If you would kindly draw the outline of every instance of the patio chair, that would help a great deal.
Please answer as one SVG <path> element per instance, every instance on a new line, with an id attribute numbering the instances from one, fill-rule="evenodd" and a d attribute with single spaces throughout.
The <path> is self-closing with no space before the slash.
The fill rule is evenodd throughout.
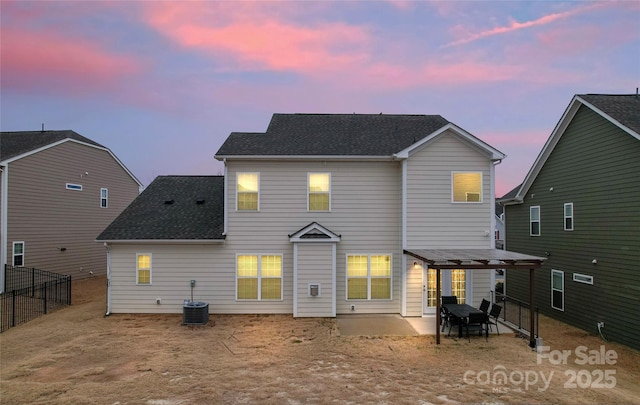
<path id="1" fill-rule="evenodd" d="M 498 335 L 499 335 L 498 316 L 500 315 L 502 307 L 500 305 L 494 304 L 491 308 L 491 310 L 488 316 L 487 323 L 488 328 L 492 327 L 490 326 L 495 324 Z M 493 317 L 493 322 L 492 320 Z"/>
<path id="2" fill-rule="evenodd" d="M 446 326 L 450 326 L 451 319 L 452 317 L 448 312 L 444 306 L 441 306 L 441 313 L 440 311 L 441 319 L 442 330 L 443 332 Z M 447 304 L 457 304 L 457 297 L 455 296 L 442 296 L 442 305 Z"/>
<path id="3" fill-rule="evenodd" d="M 490 303 L 489 301 L 483 298 L 483 299 L 479 308 L 482 312 L 487 313 L 489 309 Z"/>
<path id="4" fill-rule="evenodd" d="M 485 335 L 485 340 L 488 341 L 488 314 L 481 312 L 474 312 L 470 313 L 467 321 L 463 324 L 463 328 L 466 329 L 466 335 L 470 343 L 470 332 L 477 332 L 480 337 L 484 331 Z"/>
<path id="5" fill-rule="evenodd" d="M 458 303 L 457 296 L 442 296 L 442 304 L 456 304 Z"/>

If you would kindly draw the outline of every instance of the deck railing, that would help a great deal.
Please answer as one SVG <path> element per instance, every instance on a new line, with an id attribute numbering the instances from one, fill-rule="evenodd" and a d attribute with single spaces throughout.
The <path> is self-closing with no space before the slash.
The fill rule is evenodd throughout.
<path id="1" fill-rule="evenodd" d="M 503 321 L 523 334 L 530 335 L 530 307 L 529 303 L 510 297 L 499 292 L 494 292 L 494 302 L 503 307 L 499 317 Z M 534 307 L 535 337 L 539 338 L 539 312 L 538 307 Z"/>

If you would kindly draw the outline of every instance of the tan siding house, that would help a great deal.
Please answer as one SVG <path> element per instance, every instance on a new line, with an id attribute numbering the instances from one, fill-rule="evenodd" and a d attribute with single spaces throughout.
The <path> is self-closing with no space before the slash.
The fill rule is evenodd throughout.
<path id="1" fill-rule="evenodd" d="M 108 149 L 71 131 L 42 131 L 38 132 L 3 132 L 0 136 L 2 147 L 0 161 L 2 190 L 0 196 L 0 251 L 3 272 L 5 264 L 36 268 L 57 273 L 70 275 L 75 279 L 106 273 L 107 266 L 104 246 L 95 243 L 96 236 L 123 211 L 130 202 L 138 195 L 141 184 Z"/>
<path id="2" fill-rule="evenodd" d="M 195 280 L 193 300 L 209 302 L 210 313 L 286 313 L 298 317 L 332 317 L 340 314 L 379 313 L 421 316 L 433 314 L 432 290 L 428 288 L 429 271 L 404 253 L 405 248 L 493 248 L 494 165 L 505 155 L 439 116 L 407 115 L 274 114 L 266 133 L 232 133 L 215 156 L 225 164 L 225 176 L 163 176 L 156 179 L 97 239 L 109 245 L 110 285 L 108 312 L 181 312 L 191 280 Z M 443 272 L 444 287 L 461 293 L 461 300 L 474 305 L 490 295 L 490 270 Z"/>

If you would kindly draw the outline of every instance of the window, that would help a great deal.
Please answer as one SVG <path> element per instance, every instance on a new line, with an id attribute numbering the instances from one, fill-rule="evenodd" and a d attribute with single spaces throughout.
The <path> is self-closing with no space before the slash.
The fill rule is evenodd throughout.
<path id="1" fill-rule="evenodd" d="M 531 206 L 530 209 L 530 236 L 540 236 L 541 233 L 540 228 L 540 206 Z"/>
<path id="2" fill-rule="evenodd" d="M 108 204 L 108 189 L 106 188 L 101 188 L 100 191 L 100 207 L 103 208 L 107 208 Z"/>
<path id="3" fill-rule="evenodd" d="M 593 285 L 593 276 L 585 275 L 586 274 L 573 273 L 573 281 L 582 283 L 587 284 Z"/>
<path id="4" fill-rule="evenodd" d="M 551 307 L 555 309 L 563 311 L 564 309 L 564 272 L 557 270 L 552 270 L 551 275 Z"/>
<path id="5" fill-rule="evenodd" d="M 360 299 L 364 300 L 383 299 L 391 299 L 391 255 L 347 255 L 347 299 Z"/>
<path id="6" fill-rule="evenodd" d="M 282 255 L 237 255 L 237 300 L 282 300 Z"/>
<path id="7" fill-rule="evenodd" d="M 478 172 L 452 172 L 452 201 L 455 202 L 482 203 L 482 173 Z"/>
<path id="8" fill-rule="evenodd" d="M 137 254 L 136 270 L 137 278 L 136 283 L 139 285 L 151 285 L 151 254 Z"/>
<path id="9" fill-rule="evenodd" d="M 83 187 L 82 185 L 76 184 L 66 183 L 66 189 L 73 190 L 82 191 Z"/>
<path id="10" fill-rule="evenodd" d="M 330 204 L 331 178 L 329 173 L 308 173 L 308 211 L 330 211 Z"/>
<path id="11" fill-rule="evenodd" d="M 564 206 L 564 230 L 571 231 L 573 230 L 573 203 L 565 203 Z"/>
<path id="12" fill-rule="evenodd" d="M 237 211 L 259 211 L 259 173 L 237 173 Z"/>
<path id="13" fill-rule="evenodd" d="M 452 269 L 451 272 L 451 295 L 456 296 L 459 304 L 464 304 L 466 301 L 466 273 L 464 269 Z"/>
<path id="14" fill-rule="evenodd" d="M 19 267 L 24 266 L 24 252 L 25 242 L 21 241 L 19 242 L 13 242 L 12 256 L 13 258 L 12 260 L 13 266 Z"/>

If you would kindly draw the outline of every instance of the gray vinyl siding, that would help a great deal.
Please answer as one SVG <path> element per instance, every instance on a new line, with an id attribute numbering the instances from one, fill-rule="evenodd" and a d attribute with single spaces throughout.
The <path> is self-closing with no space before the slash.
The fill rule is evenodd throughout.
<path id="1" fill-rule="evenodd" d="M 333 243 L 299 243 L 298 247 L 297 286 L 293 287 L 297 289 L 297 317 L 327 317 L 336 316 L 332 312 L 332 305 L 334 298 L 332 291 L 334 287 L 332 278 L 333 264 L 332 259 Z M 321 288 L 320 296 L 314 297 L 309 297 L 308 284 L 319 284 Z"/>
<path id="2" fill-rule="evenodd" d="M 596 322 L 605 321 L 604 333 L 607 338 L 640 349 L 640 272 L 637 267 L 640 257 L 640 142 L 587 108 L 581 106 L 529 190 L 522 205 L 506 206 L 506 249 L 542 256 L 549 254 L 547 262 L 540 270 L 536 270 L 535 285 L 535 303 L 543 313 L 593 333 L 597 333 Z M 550 291 L 551 269 L 564 271 L 564 312 L 550 308 Z M 528 300 L 528 274 L 508 271 L 506 282 L 507 295 Z M 529 237 L 529 208 L 532 204 L 541 206 L 541 237 Z M 563 231 L 563 206 L 570 201 L 574 204 L 574 231 Z M 573 272 L 595 277 L 593 286 L 572 281 Z M 597 265 L 591 262 L 597 258 Z"/>
<path id="3" fill-rule="evenodd" d="M 25 266 L 71 275 L 73 279 L 88 277 L 91 271 L 95 276 L 106 274 L 106 251 L 103 245 L 95 242 L 97 235 L 140 193 L 138 184 L 107 151 L 74 142 L 66 142 L 12 162 L 8 166 L 7 262 L 12 263 L 12 241 L 25 241 Z M 108 208 L 100 208 L 100 188 L 109 188 Z M 66 190 L 66 183 L 82 184 L 82 191 Z M 67 248 L 63 252 L 58 248 Z"/>
<path id="4" fill-rule="evenodd" d="M 402 256 L 400 231 L 401 209 L 401 171 L 399 162 L 345 162 L 237 161 L 228 163 L 228 231 L 225 248 L 230 252 L 244 253 L 251 252 L 284 252 L 285 296 L 283 302 L 266 305 L 245 307 L 246 313 L 267 312 L 292 312 L 292 273 L 293 247 L 288 236 L 314 221 L 342 237 L 337 246 L 336 260 L 337 272 L 336 289 L 337 313 L 352 313 L 350 306 L 356 305 L 356 313 L 400 313 L 401 291 L 400 287 L 401 261 Z M 392 268 L 392 300 L 346 301 L 346 254 L 391 254 L 393 259 Z M 260 212 L 241 212 L 235 210 L 236 172 L 260 172 Z M 308 172 L 331 173 L 331 212 L 307 212 L 307 176 Z"/>

